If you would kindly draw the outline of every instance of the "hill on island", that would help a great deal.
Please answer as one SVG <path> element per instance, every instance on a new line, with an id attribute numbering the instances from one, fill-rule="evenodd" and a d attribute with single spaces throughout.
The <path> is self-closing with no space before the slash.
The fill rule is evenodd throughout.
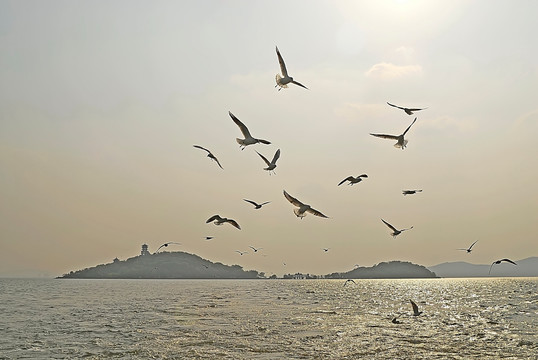
<path id="1" fill-rule="evenodd" d="M 264 274 L 253 270 L 245 271 L 240 265 L 225 265 L 221 263 L 214 263 L 195 255 L 183 252 L 161 252 L 161 253 L 141 255 L 122 261 L 115 259 L 112 263 L 97 265 L 97 266 L 76 271 L 72 271 L 58 278 L 97 279 L 211 279 L 215 278 L 224 279 L 253 279 L 264 277 Z"/>
<path id="2" fill-rule="evenodd" d="M 408 262 L 396 261 L 391 261 L 389 262 L 383 262 L 371 267 L 358 267 L 350 271 L 342 273 L 335 273 L 324 276 L 328 278 L 366 279 L 386 279 L 409 278 L 436 278 L 437 274 L 429 270 L 426 267 Z"/>
<path id="3" fill-rule="evenodd" d="M 538 257 L 532 257 L 520 260 L 514 260 L 518 266 L 508 263 L 495 264 L 492 268 L 491 264 L 472 264 L 465 262 L 448 262 L 429 267 L 429 269 L 433 271 L 440 276 L 449 278 L 468 277 L 538 277 Z M 491 273 L 489 273 L 490 267 L 491 267 Z"/>

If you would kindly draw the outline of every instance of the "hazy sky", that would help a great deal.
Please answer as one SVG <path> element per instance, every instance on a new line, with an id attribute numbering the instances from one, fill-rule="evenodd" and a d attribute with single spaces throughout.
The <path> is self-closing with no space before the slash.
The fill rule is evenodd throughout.
<path id="1" fill-rule="evenodd" d="M 55 275 L 138 255 L 143 242 L 153 251 L 164 242 L 177 241 L 183 244 L 172 249 L 194 253 L 209 260 L 279 275 L 297 272 L 324 274 L 391 260 L 409 261 L 427 266 L 453 260 L 485 264 L 506 256 L 514 260 L 538 255 L 536 229 L 538 217 L 538 51 L 538 1 L 0 1 L 0 276 Z M 415 117 L 388 106 L 386 102 L 412 107 L 426 107 L 408 133 L 409 146 L 403 151 L 392 146 L 394 141 L 371 137 L 369 133 L 401 134 Z M 278 92 L 274 87 L 279 66 L 274 46 L 278 46 L 292 76 L 311 90 L 293 86 Z M 229 110 L 246 124 L 254 136 L 272 141 L 271 145 L 253 145 L 241 151 L 234 138 L 243 136 L 228 115 Z M 330 220 L 309 215 L 300 221 L 282 193 L 283 189 L 329 216 Z M 276 175 L 270 176 L 255 149 L 269 158 L 281 148 Z M 204 223 L 214 213 L 237 220 L 243 229 Z M 345 177 L 365 173 L 370 177 L 353 186 L 336 186 Z M 400 228 L 415 226 L 393 240 L 381 218 Z M 207 147 L 220 159 L 223 171 L 192 144 Z M 241 199 L 272 202 L 258 211 Z M 240 256 L 235 250 L 249 250 L 249 244 L 264 250 Z M 471 254 L 456 250 L 479 240 Z M 404 197 L 402 189 L 423 189 L 422 193 Z"/>

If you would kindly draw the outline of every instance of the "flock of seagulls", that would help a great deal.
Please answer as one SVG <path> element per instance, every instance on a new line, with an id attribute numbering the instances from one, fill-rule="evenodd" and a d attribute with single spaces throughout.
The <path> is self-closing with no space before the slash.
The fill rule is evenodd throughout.
<path id="1" fill-rule="evenodd" d="M 229 110 L 229 116 L 239 128 L 244 138 L 235 138 L 242 151 L 248 146 L 256 144 L 271 145 L 270 141 L 252 136 L 247 126 L 242 122 Z M 288 88 L 288 84 L 294 84 L 305 89 L 309 89 L 307 87 L 293 79 L 289 74 L 286 65 L 278 47 L 276 47 L 276 53 L 280 68 L 280 73 L 277 73 L 275 78 L 276 82 L 275 88 L 279 91 L 283 89 Z M 329 218 L 324 214 L 318 210 L 292 196 L 283 189 L 284 196 L 294 207 L 293 212 L 298 218 L 303 219 L 308 213 L 321 218 Z M 381 133 L 370 133 L 370 136 L 397 141 L 393 146 L 404 150 L 408 143 L 406 135 L 417 120 L 416 116 L 411 124 L 407 127 L 403 133 L 399 135 L 393 135 Z M 266 164 L 265 170 L 272 174 L 276 174 L 275 170 L 281 154 L 280 149 L 277 149 L 271 161 L 258 151 L 255 151 Z M 223 217 L 219 215 L 214 215 L 205 221 L 219 226 L 228 223 L 241 231 L 241 228 L 237 221 Z M 362 174 L 357 176 L 349 176 L 338 183 L 338 187 L 346 182 L 350 185 L 354 185 L 368 178 L 368 174 Z M 389 106 L 402 110 L 408 115 L 412 115 L 428 108 L 410 108 L 397 105 L 387 102 Z M 402 229 L 398 229 L 383 219 L 380 220 L 391 230 L 391 235 L 395 238 L 403 232 L 414 228 L 412 227 Z M 208 157 L 213 161 L 222 169 L 224 169 L 215 155 L 209 150 L 199 145 L 192 145 L 196 148 L 205 151 Z M 260 203 L 246 199 L 242 199 L 246 202 L 254 206 L 254 209 L 260 209 L 271 201 Z M 416 194 L 423 191 L 421 189 L 410 189 L 401 191 L 404 196 Z M 490 267 L 490 274 L 493 265 L 503 262 L 507 262 L 518 265 L 510 259 L 505 258 L 493 262 Z M 422 313 L 414 302 L 410 300 L 413 310 L 414 317 Z M 457 249 L 470 253 L 478 240 L 471 244 L 468 248 L 463 248 Z M 161 245 L 157 251 L 162 248 L 175 243 L 168 243 Z M 258 252 L 261 248 L 250 247 L 254 252 Z M 248 252 L 236 250 L 241 255 L 246 254 Z M 204 239 L 209 240 L 214 237 L 208 236 Z M 349 278 L 345 284 L 354 281 Z M 328 248 L 323 250 L 327 252 Z M 393 321 L 397 321 L 397 317 Z"/>

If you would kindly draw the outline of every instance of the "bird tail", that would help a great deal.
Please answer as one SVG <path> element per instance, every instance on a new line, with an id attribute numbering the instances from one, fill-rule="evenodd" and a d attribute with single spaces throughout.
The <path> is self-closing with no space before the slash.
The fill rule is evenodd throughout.
<path id="1" fill-rule="evenodd" d="M 244 140 L 239 138 L 236 138 L 237 143 L 240 145 L 244 145 Z"/>
<path id="2" fill-rule="evenodd" d="M 305 216 L 305 215 L 304 211 L 302 214 L 300 211 L 301 210 L 297 208 L 292 210 L 294 211 L 294 212 L 297 217 L 301 217 L 301 218 Z"/>
<path id="3" fill-rule="evenodd" d="M 286 84 L 282 84 L 281 80 L 282 78 L 280 74 L 276 74 L 275 78 L 276 80 L 277 85 L 281 87 L 282 88 L 287 88 L 288 86 Z"/>

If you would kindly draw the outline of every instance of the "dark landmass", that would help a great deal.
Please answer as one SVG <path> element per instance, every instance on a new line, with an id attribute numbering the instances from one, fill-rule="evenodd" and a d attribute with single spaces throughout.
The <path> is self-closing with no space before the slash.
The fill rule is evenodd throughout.
<path id="1" fill-rule="evenodd" d="M 161 252 L 163 253 L 141 255 L 122 261 L 115 259 L 112 263 L 98 265 L 94 267 L 70 272 L 57 278 L 96 279 L 254 279 L 265 278 L 265 273 L 252 270 L 246 271 L 239 265 L 225 265 L 221 263 L 214 263 L 195 255 L 183 252 Z M 407 262 L 393 261 L 378 264 L 372 267 L 360 267 L 347 272 L 325 275 L 295 274 L 284 275 L 283 279 L 315 279 L 320 278 L 339 279 L 343 278 L 366 279 L 407 278 L 435 278 L 437 275 L 423 266 Z M 277 278 L 273 274 L 270 278 Z"/>
<path id="2" fill-rule="evenodd" d="M 409 278 L 437 278 L 438 276 L 433 272 L 427 269 L 426 267 L 408 262 L 394 261 L 383 262 L 371 267 L 358 267 L 350 271 L 342 273 L 335 273 L 324 276 L 325 278 L 350 279 L 386 279 Z"/>
<path id="3" fill-rule="evenodd" d="M 472 264 L 465 262 L 448 262 L 429 267 L 429 269 L 441 277 L 445 278 L 476 277 L 538 277 L 538 257 L 532 257 L 520 260 L 514 260 L 517 264 L 517 266 L 507 263 L 495 264 L 491 269 L 491 274 L 488 274 L 491 264 Z"/>
<path id="4" fill-rule="evenodd" d="M 216 278 L 223 279 L 250 279 L 263 278 L 264 274 L 253 270 L 245 271 L 240 265 L 225 265 L 221 263 L 214 263 L 195 255 L 183 252 L 163 252 L 155 254 L 149 254 L 137 256 L 123 261 L 116 259 L 111 263 L 98 265 L 94 267 L 76 271 L 72 271 L 57 278 L 98 279 L 212 279 Z"/>

